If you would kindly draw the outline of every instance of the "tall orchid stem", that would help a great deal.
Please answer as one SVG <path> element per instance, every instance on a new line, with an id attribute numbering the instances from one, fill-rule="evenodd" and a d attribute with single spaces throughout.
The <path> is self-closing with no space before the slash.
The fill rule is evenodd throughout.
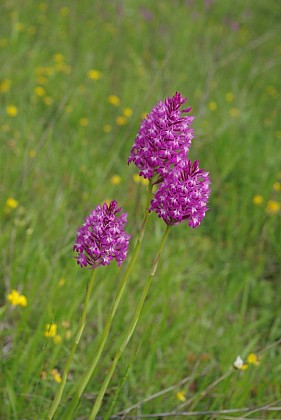
<path id="1" fill-rule="evenodd" d="M 73 419 L 73 414 L 75 411 L 82 395 L 96 368 L 104 347 L 111 328 L 112 322 L 119 304 L 124 292 L 128 279 L 130 273 L 133 267 L 138 256 L 141 244 L 144 234 L 148 216 L 149 212 L 148 211 L 149 206 L 152 196 L 152 190 L 153 186 L 151 180 L 148 187 L 148 188 L 145 212 L 139 235 L 130 261 L 124 274 L 120 282 L 114 299 L 109 312 L 102 335 L 99 342 L 93 359 L 90 366 L 85 374 L 82 378 L 79 384 L 68 409 L 63 419 Z"/>
<path id="2" fill-rule="evenodd" d="M 69 370 L 75 353 L 81 338 L 86 323 L 86 319 L 89 301 L 91 293 L 95 280 L 96 274 L 96 270 L 94 269 L 91 277 L 87 285 L 86 289 L 84 305 L 82 315 L 79 322 L 78 332 L 77 333 L 67 360 L 63 373 L 61 382 L 51 406 L 48 415 L 48 420 L 52 419 L 60 403 L 65 386 Z"/>
<path id="3" fill-rule="evenodd" d="M 132 321 L 129 327 L 126 335 L 119 348 L 103 382 L 94 405 L 88 420 L 94 420 L 100 408 L 105 393 L 114 372 L 120 358 L 122 354 L 130 340 L 134 332 L 140 317 L 141 312 L 147 295 L 151 284 L 157 269 L 158 263 L 162 254 L 166 240 L 168 236 L 171 226 L 167 226 L 161 242 L 159 250 L 154 260 L 152 267 L 151 272 L 146 281 L 141 297 L 139 301 Z"/>

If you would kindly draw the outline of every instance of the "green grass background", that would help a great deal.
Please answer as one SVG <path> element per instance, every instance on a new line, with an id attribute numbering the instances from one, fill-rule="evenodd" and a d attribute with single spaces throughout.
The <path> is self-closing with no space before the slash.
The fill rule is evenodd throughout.
<path id="1" fill-rule="evenodd" d="M 196 135 L 190 154 L 192 160 L 199 159 L 201 166 L 210 172 L 212 183 L 210 209 L 200 227 L 193 230 L 184 225 L 176 226 L 172 230 L 135 334 L 119 364 L 100 412 L 103 417 L 115 398 L 114 394 L 122 378 L 124 383 L 118 390 L 113 414 L 193 375 L 189 382 L 138 406 L 131 414 L 136 415 L 161 412 L 211 410 L 246 407 L 260 407 L 281 400 L 280 373 L 280 345 L 274 345 L 281 335 L 280 292 L 280 250 L 281 244 L 280 213 L 269 214 L 266 210 L 269 199 L 280 203 L 280 193 L 272 186 L 281 181 L 280 126 L 280 6 L 276 0 L 196 1 L 101 0 L 37 1 L 2 0 L 0 19 L 0 83 L 7 79 L 9 87 L 0 89 L 1 177 L 0 181 L 1 253 L 1 390 L 2 396 L 1 419 L 44 419 L 58 385 L 50 373 L 53 368 L 62 371 L 71 343 L 65 336 L 67 330 L 75 334 L 90 271 L 78 268 L 71 253 L 77 227 L 95 206 L 107 199 L 117 199 L 129 216 L 128 230 L 133 236 L 131 250 L 140 224 L 146 192 L 145 187 L 132 181 L 137 169 L 127 165 L 127 159 L 143 114 L 159 101 L 179 91 L 186 96 L 196 118 L 194 124 Z M 86 418 L 105 373 L 129 323 L 165 228 L 162 221 L 151 214 L 139 260 L 119 309 L 101 363 L 82 400 L 77 418 Z M 57 415 L 59 419 L 80 376 L 88 367 L 110 306 L 120 273 L 115 264 L 98 270 L 98 284 L 91 300 L 87 326 L 73 364 L 60 410 Z M 251 351 L 261 355 L 261 363 L 242 372 L 231 370 L 237 355 L 245 358 Z M 7 305 L 6 296 L 14 288 L 27 296 L 28 306 L 24 308 Z M 55 322 L 63 341 L 58 345 L 44 336 L 45 324 Z M 127 106 L 134 112 L 123 127 L 115 122 Z M 276 418 L 276 411 L 264 411 L 251 414 L 251 418 Z M 5 209 L 6 199 L 13 197 L 20 205 L 9 213 Z M 230 375 L 202 395 L 206 388 L 231 369 Z M 101 72 L 100 80 L 91 80 L 87 74 L 91 68 Z M 182 390 L 189 403 L 183 407 L 175 394 Z M 120 105 L 116 107 L 108 103 L 108 95 L 120 97 Z M 6 106 L 17 107 L 17 116 L 7 115 Z M 47 94 L 40 98 L 33 89 L 41 85 Z M 120 185 L 112 185 L 111 178 L 114 174 L 121 177 Z M 264 197 L 260 206 L 253 203 L 255 194 Z M 140 343 L 135 363 L 127 368 Z M 81 127 L 80 118 L 87 118 L 89 124 Z M 104 125 L 110 125 L 111 131 L 105 133 Z M 66 279 L 63 287 L 58 283 L 61 278 Z"/>

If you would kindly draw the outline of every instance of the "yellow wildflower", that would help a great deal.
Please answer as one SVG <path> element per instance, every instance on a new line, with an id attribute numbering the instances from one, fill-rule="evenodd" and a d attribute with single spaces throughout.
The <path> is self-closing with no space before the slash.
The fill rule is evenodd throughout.
<path id="1" fill-rule="evenodd" d="M 19 204 L 18 201 L 11 197 L 7 199 L 5 205 L 7 207 L 11 209 L 13 209 L 17 208 Z"/>
<path id="2" fill-rule="evenodd" d="M 44 69 L 44 74 L 48 76 L 50 76 L 54 74 L 55 72 L 55 71 L 54 67 L 46 66 Z"/>
<path id="3" fill-rule="evenodd" d="M 127 107 L 123 109 L 123 115 L 128 118 L 132 116 L 133 112 L 131 108 Z"/>
<path id="4" fill-rule="evenodd" d="M 118 175 L 113 175 L 110 179 L 110 183 L 113 185 L 119 185 L 121 181 L 121 177 Z"/>
<path id="5" fill-rule="evenodd" d="M 88 79 L 89 77 L 92 80 L 99 80 L 101 78 L 102 74 L 99 70 L 91 69 L 87 72 Z"/>
<path id="6" fill-rule="evenodd" d="M 59 335 L 55 335 L 53 338 L 53 342 L 56 344 L 60 344 L 62 341 L 62 337 Z"/>
<path id="7" fill-rule="evenodd" d="M 140 182 L 143 186 L 147 186 L 149 184 L 149 180 L 142 177 L 137 174 L 134 174 L 133 176 L 133 180 L 136 184 L 140 184 Z"/>
<path id="8" fill-rule="evenodd" d="M 255 195 L 253 198 L 253 203 L 257 205 L 259 205 L 263 203 L 263 197 L 260 195 Z"/>
<path id="9" fill-rule="evenodd" d="M 110 104 L 114 106 L 119 106 L 120 104 L 120 100 L 118 96 L 114 95 L 109 95 L 107 99 Z"/>
<path id="10" fill-rule="evenodd" d="M 22 306 L 22 307 L 26 307 L 27 305 L 27 299 L 24 295 L 20 295 L 18 298 L 18 304 Z"/>
<path id="11" fill-rule="evenodd" d="M 53 100 L 50 96 L 46 96 L 43 100 L 46 105 L 49 106 L 53 104 Z"/>
<path id="12" fill-rule="evenodd" d="M 53 74 L 54 72 L 54 68 L 49 66 L 43 67 L 42 66 L 40 67 L 35 68 L 35 72 L 36 76 L 49 76 Z"/>
<path id="13" fill-rule="evenodd" d="M 145 119 L 147 117 L 148 113 L 146 112 L 142 112 L 141 115 L 141 119 Z"/>
<path id="14" fill-rule="evenodd" d="M 13 290 L 7 295 L 7 299 L 10 304 L 15 306 L 19 305 L 25 307 L 27 306 L 27 300 L 25 296 L 20 294 L 17 290 Z"/>
<path id="15" fill-rule="evenodd" d="M 214 112 L 215 111 L 217 110 L 218 106 L 216 102 L 214 101 L 210 101 L 212 102 L 209 102 L 208 106 L 209 110 Z"/>
<path id="16" fill-rule="evenodd" d="M 65 284 L 65 277 L 64 279 L 63 277 L 59 279 L 58 284 L 60 287 L 64 286 Z"/>
<path id="17" fill-rule="evenodd" d="M 241 111 L 237 108 L 233 108 L 231 109 L 230 109 L 229 113 L 232 118 L 235 118 L 239 116 L 240 112 Z"/>
<path id="18" fill-rule="evenodd" d="M 274 191 L 279 192 L 281 191 L 281 183 L 279 182 L 275 182 L 273 185 L 273 187 Z"/>
<path id="19" fill-rule="evenodd" d="M 60 8 L 60 12 L 61 16 L 65 16 L 64 17 L 69 15 L 69 8 L 65 6 Z"/>
<path id="20" fill-rule="evenodd" d="M 279 212 L 281 207 L 280 203 L 276 201 L 272 200 L 269 200 L 267 204 L 266 209 L 265 208 L 266 213 L 271 214 L 275 214 Z"/>
<path id="21" fill-rule="evenodd" d="M 55 337 L 57 334 L 57 325 L 53 323 L 49 324 L 46 324 L 45 331 L 44 335 L 47 337 Z"/>
<path id="22" fill-rule="evenodd" d="M 225 96 L 227 102 L 232 102 L 234 99 L 234 94 L 231 92 L 227 92 Z"/>
<path id="23" fill-rule="evenodd" d="M 12 290 L 11 293 L 8 294 L 7 299 L 12 305 L 17 305 L 19 296 L 20 296 L 19 292 L 15 290 Z"/>
<path id="24" fill-rule="evenodd" d="M 9 92 L 11 85 L 11 81 L 9 79 L 5 79 L 0 82 L 0 93 L 4 93 Z"/>
<path id="25" fill-rule="evenodd" d="M 40 86 L 36 86 L 34 89 L 34 92 L 37 96 L 42 97 L 46 95 L 46 92 L 44 88 Z"/>
<path id="26" fill-rule="evenodd" d="M 254 353 L 250 353 L 247 358 L 247 362 L 250 364 L 252 364 L 258 366 L 260 364 L 260 360 L 259 362 L 257 355 Z"/>
<path id="27" fill-rule="evenodd" d="M 30 159 L 31 159 L 35 158 L 36 154 L 36 150 L 32 149 L 30 151 L 29 149 L 28 155 Z"/>
<path id="28" fill-rule="evenodd" d="M 15 117 L 17 115 L 18 111 L 16 106 L 12 105 L 8 105 L 6 108 L 6 112 L 8 116 L 13 117 Z"/>
<path id="29" fill-rule="evenodd" d="M 79 122 L 80 126 L 85 127 L 89 124 L 89 122 L 88 118 L 84 117 L 80 119 Z"/>
<path id="30" fill-rule="evenodd" d="M 123 116 L 117 116 L 116 120 L 116 124 L 119 126 L 122 126 L 126 124 L 127 123 L 127 119 Z"/>
<path id="31" fill-rule="evenodd" d="M 186 401 L 186 399 L 184 391 L 178 391 L 176 394 L 176 398 L 180 401 L 182 402 Z"/>
<path id="32" fill-rule="evenodd" d="M 19 32 L 23 32 L 25 28 L 25 25 L 24 24 L 20 22 L 16 22 L 15 25 L 15 29 Z"/>
<path id="33" fill-rule="evenodd" d="M 65 74 L 70 74 L 72 70 L 71 66 L 64 63 L 56 63 L 55 68 L 57 70 Z"/>
<path id="34" fill-rule="evenodd" d="M 56 369 L 52 369 L 51 374 L 56 382 L 59 383 L 61 383 L 62 379 L 58 370 Z"/>
<path id="35" fill-rule="evenodd" d="M 112 129 L 111 125 L 110 124 L 106 124 L 103 126 L 103 130 L 105 133 L 109 133 Z"/>
<path id="36" fill-rule="evenodd" d="M 141 183 L 143 186 L 147 186 L 149 184 L 149 180 L 145 178 L 142 177 L 141 179 Z"/>
<path id="37" fill-rule="evenodd" d="M 141 176 L 140 178 L 139 174 L 134 174 L 133 177 L 134 182 L 137 184 L 139 184 L 141 181 Z"/>
<path id="38" fill-rule="evenodd" d="M 64 62 L 64 58 L 63 54 L 59 53 L 58 53 L 54 55 L 53 58 L 53 59 L 55 63 L 60 63 Z"/>

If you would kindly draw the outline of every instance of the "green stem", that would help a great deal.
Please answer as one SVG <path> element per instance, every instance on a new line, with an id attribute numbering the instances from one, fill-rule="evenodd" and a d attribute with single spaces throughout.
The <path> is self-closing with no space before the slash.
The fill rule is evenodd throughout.
<path id="1" fill-rule="evenodd" d="M 154 260 L 152 267 L 151 272 L 146 281 L 141 297 L 139 301 L 133 318 L 127 332 L 126 336 L 121 344 L 120 348 L 117 352 L 109 370 L 103 382 L 96 400 L 88 420 L 94 420 L 99 410 L 102 403 L 102 400 L 116 367 L 121 356 L 132 336 L 139 320 L 141 312 L 143 306 L 151 284 L 157 269 L 158 263 L 162 254 L 166 240 L 168 236 L 170 230 L 170 226 L 167 226 L 161 242 L 159 250 Z"/>
<path id="2" fill-rule="evenodd" d="M 118 307 L 126 286 L 129 275 L 133 267 L 138 256 L 141 244 L 144 234 L 148 216 L 148 210 L 152 195 L 152 182 L 150 182 L 148 188 L 145 212 L 139 236 L 137 241 L 130 261 L 119 284 L 117 291 L 109 312 L 102 335 L 98 344 L 97 349 L 91 364 L 82 378 L 79 384 L 68 409 L 63 419 L 73 419 L 73 415 L 81 397 L 88 383 L 92 376 L 97 365 L 104 347 L 111 328 L 112 322 Z"/>
<path id="3" fill-rule="evenodd" d="M 85 326 L 88 306 L 89 300 L 93 286 L 96 275 L 96 270 L 94 269 L 93 273 L 87 285 L 85 297 L 84 306 L 77 333 L 67 360 L 62 377 L 62 380 L 56 394 L 49 411 L 48 416 L 48 420 L 52 419 L 60 403 L 67 379 L 68 374 L 70 367 L 72 361 L 83 332 Z"/>
<path id="4" fill-rule="evenodd" d="M 147 195 L 145 208 L 143 220 L 140 231 L 139 236 L 139 240 L 141 243 L 144 235 L 144 234 L 148 216 L 149 214 L 148 210 L 150 206 L 151 198 L 152 200 L 152 195 L 153 185 L 151 179 L 148 185 Z"/>

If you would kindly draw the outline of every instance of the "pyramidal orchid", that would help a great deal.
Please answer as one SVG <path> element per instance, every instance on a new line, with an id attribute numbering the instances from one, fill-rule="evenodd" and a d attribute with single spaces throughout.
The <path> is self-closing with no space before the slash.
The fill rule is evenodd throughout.
<path id="1" fill-rule="evenodd" d="M 158 215 L 158 217 L 163 219 L 167 225 L 176 225 L 183 222 L 187 222 L 190 227 L 194 228 L 199 226 L 208 209 L 207 204 L 210 193 L 210 182 L 209 173 L 199 168 L 199 160 L 195 161 L 193 165 L 190 160 L 185 160 L 166 175 L 159 187 L 153 199 L 151 200 L 150 211 L 155 211 Z"/>
<path id="2" fill-rule="evenodd" d="M 199 161 L 191 162 L 188 156 L 195 130 L 190 127 L 195 117 L 187 115 L 191 109 L 183 107 L 187 100 L 178 91 L 174 95 L 158 102 L 142 122 L 128 158 L 128 163 L 134 163 L 139 171 L 139 175 L 149 180 L 144 216 L 142 224 L 129 261 L 121 276 L 101 334 L 91 360 L 87 369 L 75 386 L 72 398 L 62 420 L 73 418 L 82 396 L 97 367 L 109 335 L 115 315 L 126 287 L 129 276 L 135 265 L 143 239 L 149 213 L 154 212 L 166 222 L 166 228 L 155 256 L 150 273 L 144 281 L 141 295 L 138 300 L 130 323 L 120 341 L 120 345 L 104 378 L 89 416 L 89 420 L 94 420 L 102 404 L 105 394 L 118 363 L 136 328 L 153 279 L 155 275 L 169 233 L 173 226 L 185 222 L 192 228 L 199 227 L 208 209 L 208 202 L 210 194 L 210 180 L 209 173 L 199 167 Z M 124 229 L 127 222 L 127 214 L 123 212 L 115 200 L 95 208 L 78 229 L 73 249 L 79 267 L 94 269 L 92 278 L 88 281 L 83 311 L 77 334 L 67 360 L 61 383 L 49 412 L 48 420 L 52 419 L 59 405 L 73 358 L 84 329 L 88 304 L 97 267 L 109 265 L 114 259 L 120 267 L 127 255 L 130 236 Z"/>
<path id="3" fill-rule="evenodd" d="M 105 202 L 102 206 L 98 205 L 85 220 L 84 224 L 78 228 L 76 240 L 73 249 L 79 254 L 76 258 L 78 264 L 82 267 L 90 266 L 90 268 L 95 268 L 102 265 L 109 265 L 114 258 L 119 266 L 124 260 L 127 254 L 130 235 L 123 230 L 127 222 L 127 213 L 122 213 L 116 201 L 111 201 L 109 205 Z"/>
<path id="4" fill-rule="evenodd" d="M 191 145 L 191 142 L 194 137 L 194 131 L 190 126 L 195 117 L 186 115 L 192 108 L 188 108 L 181 110 L 181 107 L 187 100 L 177 91 L 174 96 L 166 98 L 164 102 L 160 101 L 145 118 L 142 122 L 127 162 L 129 163 L 133 162 L 140 171 L 139 175 L 144 177 L 150 179 L 157 174 L 160 178 L 165 175 L 176 165 L 183 159 L 185 159 Z"/>

